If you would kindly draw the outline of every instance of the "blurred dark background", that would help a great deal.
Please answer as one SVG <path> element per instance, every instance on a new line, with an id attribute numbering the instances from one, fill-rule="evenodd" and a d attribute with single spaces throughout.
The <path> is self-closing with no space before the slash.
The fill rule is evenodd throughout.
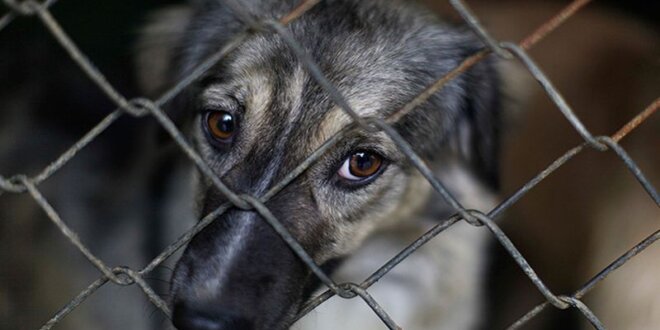
<path id="1" fill-rule="evenodd" d="M 588 151 L 558 171 L 517 204 L 500 220 L 505 231 L 555 293 L 571 293 L 619 255 L 658 228 L 660 212 L 614 155 Z M 530 52 L 594 134 L 611 134 L 660 95 L 660 1 L 594 1 Z M 0 32 L 0 175 L 10 176 L 16 173 L 37 173 L 116 107 L 79 69 L 36 17 L 17 17 Z M 124 118 L 116 123 L 76 159 L 43 185 L 44 193 L 91 247 L 110 265 L 126 264 L 139 269 L 167 243 L 157 221 L 158 197 L 151 197 L 154 187 L 149 183 L 128 183 L 127 178 L 148 172 L 147 165 L 135 160 L 143 152 L 145 127 L 154 126 L 150 118 Z M 28 196 L 0 194 L 0 329 L 36 329 L 99 275 L 35 207 Z M 141 95 L 135 79 L 135 41 L 148 12 L 181 1 L 98 1 L 68 0 L 57 2 L 51 9 L 58 22 L 116 89 L 129 99 Z M 516 92 L 524 109 L 508 123 L 504 160 L 504 196 L 510 194 L 580 140 L 539 88 L 523 77 Z M 660 249 L 655 245 L 590 293 L 585 300 L 611 329 L 660 329 Z M 56 329 L 163 329 L 167 323 L 136 287 L 120 288 L 104 287 Z M 490 317 L 485 329 L 502 329 L 544 299 L 503 250 L 494 243 L 492 269 L 488 283 L 491 290 Z M 475 0 L 467 2 L 499 40 L 520 40 L 569 1 Z M 621 143 L 657 188 L 660 184 L 660 117 L 656 114 Z M 585 326 L 579 312 L 550 310 L 540 315 L 525 329 L 579 329 Z M 165 298 L 168 272 L 165 268 L 149 279 Z M 445 1 L 421 1 L 445 15 L 457 18 Z M 69 205 L 76 198 L 85 206 Z M 134 206 L 143 198 L 145 207 Z"/>

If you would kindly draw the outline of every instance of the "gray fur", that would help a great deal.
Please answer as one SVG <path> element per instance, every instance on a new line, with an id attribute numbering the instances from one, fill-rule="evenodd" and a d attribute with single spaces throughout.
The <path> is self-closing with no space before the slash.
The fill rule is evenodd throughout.
<path id="1" fill-rule="evenodd" d="M 279 181 L 328 138 L 350 122 L 349 117 L 337 108 L 279 36 L 264 33 L 251 36 L 223 61 L 212 68 L 169 109 L 176 118 L 189 118 L 198 151 L 223 181 L 235 192 L 259 196 Z M 341 278 L 368 274 L 377 268 L 369 251 L 380 251 L 383 262 L 434 223 L 454 212 L 439 199 L 385 133 L 356 132 L 344 139 L 266 205 L 317 262 L 330 270 L 337 260 L 346 260 L 336 275 Z M 359 115 L 386 118 L 480 47 L 475 37 L 466 31 L 446 24 L 414 5 L 401 1 L 366 0 L 326 0 L 286 27 Z M 175 324 L 181 329 L 280 329 L 285 328 L 318 284 L 315 278 L 265 222 L 253 212 L 233 210 L 223 215 L 191 241 L 174 271 L 171 290 Z M 497 186 L 497 165 L 499 114 L 498 79 L 491 60 L 484 61 L 457 78 L 394 126 L 466 205 L 486 209 L 493 204 L 492 192 Z M 484 238 L 481 232 L 459 225 L 407 260 L 408 268 L 419 262 L 429 269 L 421 274 L 401 265 L 373 290 L 384 293 L 384 303 L 407 329 L 471 329 L 478 324 Z M 166 32 L 170 37 L 160 39 L 175 42 L 163 46 L 172 57 L 169 68 L 163 68 L 173 83 L 245 28 L 238 15 L 219 1 L 198 1 L 180 13 L 189 22 Z M 380 153 L 388 162 L 377 178 L 363 186 L 347 188 L 338 181 L 336 173 L 346 156 L 359 149 Z M 239 119 L 239 131 L 230 146 L 220 148 L 209 141 L 200 111 L 228 111 Z M 314 312 L 298 326 L 367 329 L 383 325 L 369 322 L 369 313 L 357 313 L 351 308 L 349 313 L 334 315 L 314 325 Z M 298 1 L 240 1 L 251 17 L 258 19 L 277 18 L 292 10 Z M 197 183 L 198 216 L 203 216 L 227 200 L 203 177 Z M 144 79 L 163 76 L 155 68 Z M 395 304 L 399 301 L 411 301 L 404 306 Z M 331 323 L 339 317 L 344 323 Z M 158 37 L 147 35 L 145 41 Z M 349 278 L 358 282 L 364 278 Z"/>

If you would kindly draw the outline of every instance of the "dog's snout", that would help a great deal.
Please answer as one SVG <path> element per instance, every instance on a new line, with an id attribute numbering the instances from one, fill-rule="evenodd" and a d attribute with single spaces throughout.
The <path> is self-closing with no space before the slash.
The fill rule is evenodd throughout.
<path id="1" fill-rule="evenodd" d="M 174 306 L 173 315 L 173 323 L 178 330 L 252 330 L 253 328 L 248 319 L 224 309 L 212 305 L 206 306 L 200 306 L 195 304 L 185 303 L 179 303 Z"/>
<path id="2" fill-rule="evenodd" d="M 192 239 L 183 254 L 174 272 L 172 282 L 172 298 L 173 322 L 178 330 L 213 330 L 217 329 L 252 330 L 264 330 L 283 329 L 282 325 L 288 321 L 301 297 L 300 295 L 310 273 L 289 247 L 269 225 L 253 211 L 230 210 L 200 232 Z"/>

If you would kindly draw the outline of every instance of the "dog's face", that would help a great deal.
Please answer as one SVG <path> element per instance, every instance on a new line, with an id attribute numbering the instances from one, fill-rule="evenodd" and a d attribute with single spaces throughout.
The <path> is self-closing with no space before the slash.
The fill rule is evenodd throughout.
<path id="1" fill-rule="evenodd" d="M 207 72 L 187 94 L 176 110 L 193 118 L 193 134 L 198 152 L 232 191 L 259 197 L 290 173 L 331 136 L 351 123 L 350 117 L 334 104 L 280 37 L 272 34 L 253 34 L 220 63 Z M 360 116 L 387 118 L 476 49 L 474 39 L 442 24 L 418 10 L 390 1 L 325 1 L 287 27 Z M 179 261 L 172 279 L 173 320 L 178 329 L 280 329 L 286 326 L 319 282 L 274 230 L 256 212 L 231 209 L 193 238 Z M 397 221 L 408 220 L 424 203 L 430 190 L 385 132 L 353 130 L 304 172 L 265 204 L 316 262 L 330 271 L 337 262 L 351 254 L 372 231 Z M 497 94 L 493 69 L 486 62 L 460 77 L 393 126 L 434 168 L 450 151 L 460 149 L 483 180 L 494 182 L 495 164 Z M 174 65 L 184 72 L 224 45 L 242 25 L 227 7 L 213 1 L 197 5 L 176 47 L 180 50 Z M 206 178 L 198 179 L 199 215 L 204 216 L 228 201 Z M 244 1 L 244 5 L 256 17 L 279 17 L 295 7 L 295 1 Z"/>

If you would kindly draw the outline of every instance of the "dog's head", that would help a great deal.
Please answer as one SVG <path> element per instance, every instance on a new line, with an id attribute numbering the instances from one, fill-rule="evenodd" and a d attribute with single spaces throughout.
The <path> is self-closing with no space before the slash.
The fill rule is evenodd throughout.
<path id="1" fill-rule="evenodd" d="M 197 149 L 219 178 L 236 193 L 260 196 L 285 177 L 334 134 L 352 121 L 327 95 L 279 35 L 260 32 L 247 38 L 226 58 L 205 73 L 172 112 L 193 118 L 192 130 Z M 397 1 L 325 0 L 286 27 L 360 116 L 386 118 L 480 47 L 471 34 L 446 25 L 420 10 Z M 279 236 L 256 212 L 231 209 L 194 237 L 180 259 L 173 276 L 171 292 L 175 325 L 180 329 L 279 329 L 288 324 L 319 282 Z M 430 188 L 385 133 L 356 130 L 349 133 L 301 175 L 265 204 L 317 263 L 329 270 L 357 247 L 376 228 L 407 218 L 424 204 Z M 459 154 L 478 177 L 492 186 L 497 185 L 497 78 L 488 60 L 456 78 L 424 104 L 392 125 L 434 169 L 450 154 Z M 169 69 L 174 80 L 224 46 L 244 27 L 238 15 L 220 1 L 199 1 L 180 15 L 165 14 L 165 23 L 156 32 L 169 31 L 173 46 L 157 56 L 172 54 Z M 279 18 L 294 8 L 297 1 L 238 1 L 255 19 Z M 210 213 L 228 200 L 203 176 L 198 182 L 199 216 Z M 153 57 L 149 59 L 157 64 L 162 58 Z"/>

